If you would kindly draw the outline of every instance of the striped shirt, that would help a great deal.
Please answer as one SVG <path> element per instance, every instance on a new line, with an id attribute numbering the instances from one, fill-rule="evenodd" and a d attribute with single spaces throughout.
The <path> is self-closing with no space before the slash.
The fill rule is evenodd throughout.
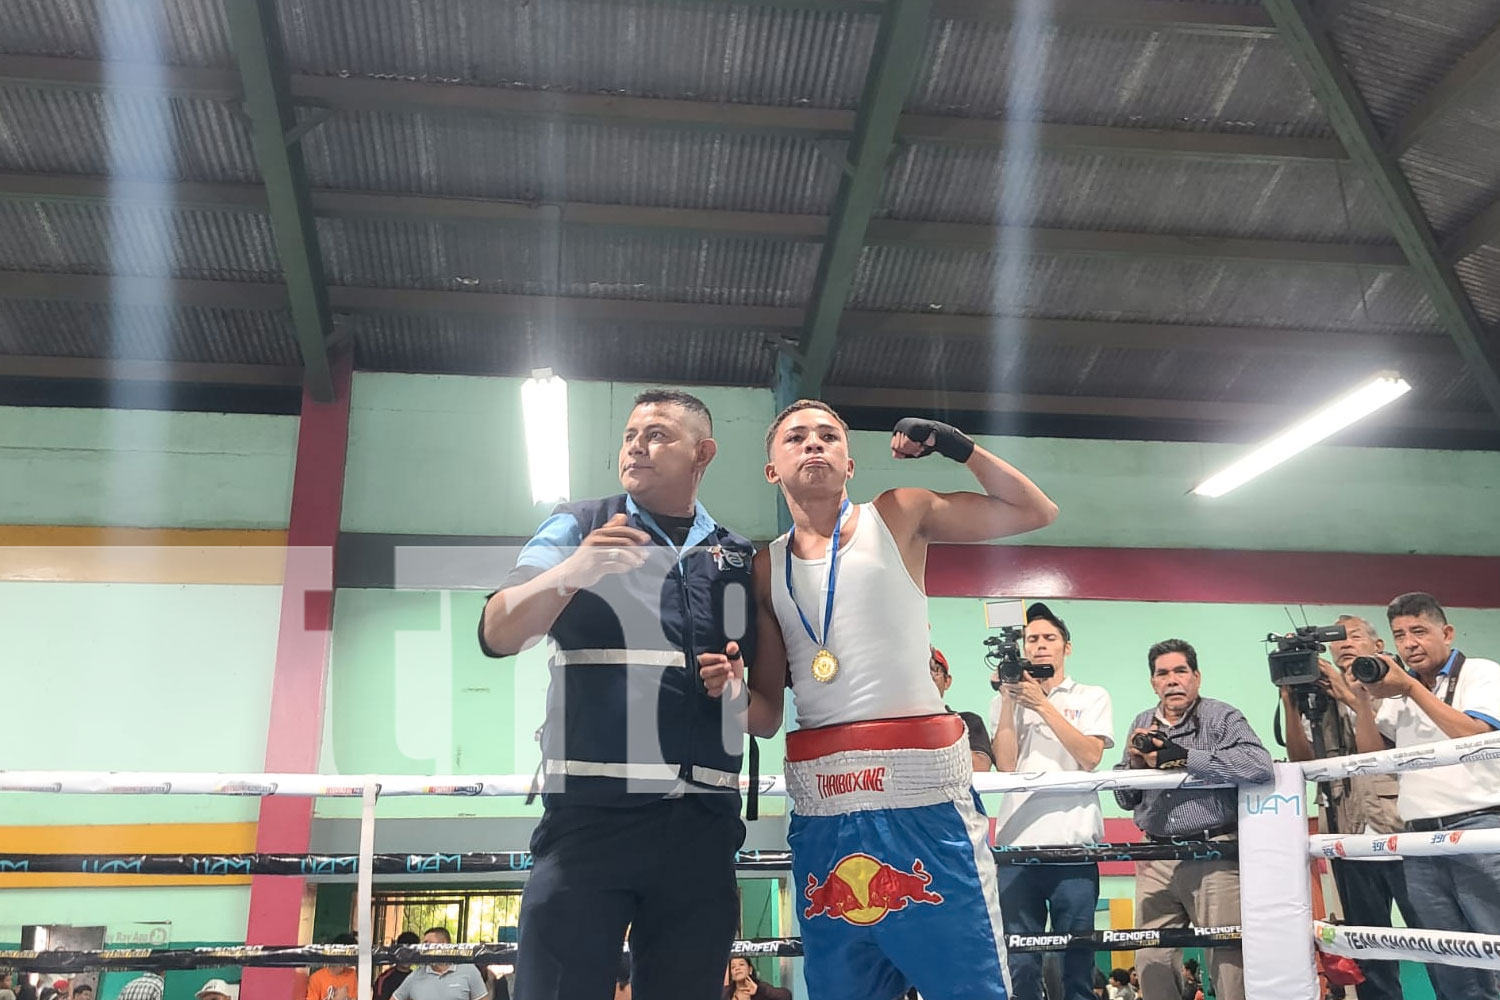
<path id="1" fill-rule="evenodd" d="M 1241 712 L 1228 703 L 1201 697 L 1175 725 L 1167 725 L 1154 707 L 1137 715 L 1129 730 L 1150 729 L 1158 720 L 1166 735 L 1189 751 L 1185 769 L 1192 775 L 1206 781 L 1251 784 L 1269 781 L 1272 776 L 1272 759 Z M 1121 808 L 1133 810 L 1137 826 L 1148 835 L 1159 837 L 1184 836 L 1238 823 L 1237 792 L 1233 789 L 1185 789 L 1155 790 L 1116 790 L 1115 797 Z M 1128 741 L 1126 755 L 1114 768 L 1121 771 L 1129 768 Z"/>

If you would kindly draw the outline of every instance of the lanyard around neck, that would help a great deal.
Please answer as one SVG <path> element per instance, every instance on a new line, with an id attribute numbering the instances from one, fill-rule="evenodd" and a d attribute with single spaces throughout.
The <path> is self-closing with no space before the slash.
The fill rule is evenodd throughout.
<path id="1" fill-rule="evenodd" d="M 792 554 L 795 526 L 788 531 L 785 556 L 785 576 L 788 595 L 798 613 L 805 631 L 814 644 L 826 649 L 828 644 L 835 591 L 837 566 L 842 525 L 850 504 L 846 497 L 841 504 L 838 518 L 829 544 L 828 561 L 827 590 L 823 626 L 823 636 L 820 640 L 796 598 L 794 590 L 792 567 L 793 559 Z"/>

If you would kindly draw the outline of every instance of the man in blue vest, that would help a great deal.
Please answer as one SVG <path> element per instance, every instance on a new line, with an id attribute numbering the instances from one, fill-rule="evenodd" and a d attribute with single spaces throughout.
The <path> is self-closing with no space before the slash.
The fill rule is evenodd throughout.
<path id="1" fill-rule="evenodd" d="M 632 980 L 642 997 L 705 1000 L 718 996 L 739 916 L 734 860 L 744 838 L 739 789 L 743 728 L 735 716 L 744 706 L 706 694 L 695 664 L 698 652 L 754 643 L 750 567 L 753 550 L 747 539 L 717 524 L 697 498 L 698 486 L 716 451 L 710 413 L 700 399 L 677 390 L 639 394 L 625 428 L 618 464 L 623 494 L 559 505 L 522 550 L 512 573 L 487 602 L 480 625 L 480 645 L 489 656 L 510 656 L 547 636 L 550 678 L 542 738 L 544 814 L 532 837 L 533 868 L 524 892 L 518 929 L 517 1000 L 596 1000 L 610 996 L 620 965 L 621 946 L 629 927 Z"/>

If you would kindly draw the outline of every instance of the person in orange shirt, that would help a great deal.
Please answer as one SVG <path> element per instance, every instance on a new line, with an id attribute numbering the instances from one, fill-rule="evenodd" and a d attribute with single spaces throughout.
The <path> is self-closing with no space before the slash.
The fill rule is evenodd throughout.
<path id="1" fill-rule="evenodd" d="M 356 1000 L 358 995 L 357 972 L 353 965 L 324 966 L 313 971 L 309 978 L 306 994 L 306 1000 Z M 352 945 L 356 943 L 356 935 L 347 932 L 335 936 L 330 943 L 338 945 Z"/>

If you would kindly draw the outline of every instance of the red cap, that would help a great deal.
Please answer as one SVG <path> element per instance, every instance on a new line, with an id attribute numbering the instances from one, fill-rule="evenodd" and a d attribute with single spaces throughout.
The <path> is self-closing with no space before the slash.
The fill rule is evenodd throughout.
<path id="1" fill-rule="evenodd" d="M 66 980 L 60 979 L 52 983 L 52 987 L 60 992 L 68 992 L 70 983 Z"/>
<path id="2" fill-rule="evenodd" d="M 945 674 L 951 673 L 947 659 L 942 652 L 935 647 L 930 647 L 931 656 L 942 668 Z"/>

